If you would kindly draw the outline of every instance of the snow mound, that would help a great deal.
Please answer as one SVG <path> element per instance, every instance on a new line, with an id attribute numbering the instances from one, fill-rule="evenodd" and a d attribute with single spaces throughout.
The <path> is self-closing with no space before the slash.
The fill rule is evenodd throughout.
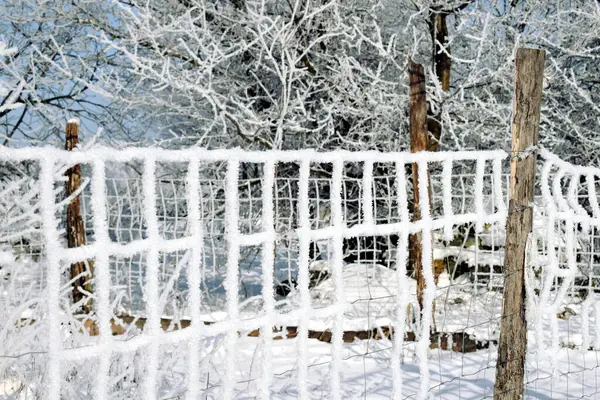
<path id="1" fill-rule="evenodd" d="M 368 329 L 378 326 L 388 325 L 394 318 L 397 307 L 396 300 L 397 286 L 396 271 L 379 264 L 348 264 L 342 267 L 342 278 L 344 295 L 347 306 L 344 313 L 344 330 L 359 330 Z M 333 305 L 335 301 L 335 289 L 334 280 L 329 277 L 310 290 L 311 297 L 313 305 L 318 304 L 320 308 Z M 416 297 L 416 281 L 408 277 L 409 285 L 409 296 Z M 289 296 L 292 303 L 299 301 L 299 295 L 296 291 Z M 327 265 L 325 261 L 317 265 L 317 269 L 327 271 Z M 327 327 L 327 321 L 323 321 Z"/>
<path id="2" fill-rule="evenodd" d="M 397 289 L 396 271 L 379 264 L 349 264 L 344 266 L 342 272 L 345 298 L 348 303 L 355 303 L 369 301 L 394 300 Z M 333 300 L 334 290 L 335 290 L 333 280 L 327 279 L 312 289 L 311 293 L 313 297 L 325 300 Z M 412 280 L 415 285 L 415 289 L 410 293 L 416 293 L 416 283 Z"/>
<path id="3" fill-rule="evenodd" d="M 26 384 L 19 380 L 14 378 L 7 378 L 7 379 L 0 381 L 0 399 L 15 400 L 24 400 L 35 399 L 34 394 L 32 390 Z"/>
<path id="4" fill-rule="evenodd" d="M 316 260 L 310 264 L 308 270 L 311 272 L 329 272 L 329 261 L 325 260 Z"/>

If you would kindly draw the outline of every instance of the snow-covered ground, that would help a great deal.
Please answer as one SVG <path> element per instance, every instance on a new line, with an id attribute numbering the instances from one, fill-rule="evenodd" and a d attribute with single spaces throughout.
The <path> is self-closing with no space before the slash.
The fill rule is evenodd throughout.
<path id="1" fill-rule="evenodd" d="M 428 362 L 431 375 L 428 395 L 437 399 L 480 399 L 493 396 L 496 347 L 468 354 L 464 354 L 432 349 Z M 539 399 L 594 398 L 600 395 L 598 381 L 600 373 L 597 353 L 563 349 L 558 356 L 557 367 L 554 375 L 548 363 L 534 361 L 535 356 L 531 355 L 527 363 L 526 398 Z M 344 345 L 343 351 L 342 398 L 389 399 L 392 394 L 392 372 L 390 366 L 391 342 L 370 340 Z M 289 399 L 296 397 L 295 365 L 296 361 L 296 339 L 275 342 L 273 371 L 274 379 L 272 398 Z M 240 359 L 237 374 L 240 383 L 236 388 L 239 398 L 254 398 L 261 369 L 256 365 L 259 343 L 257 339 L 243 338 L 238 345 Z M 309 377 L 308 386 L 312 398 L 328 398 L 328 384 L 332 345 L 311 340 L 309 351 Z M 405 398 L 415 398 L 419 390 L 421 375 L 418 362 L 414 356 L 414 343 L 405 346 L 405 362 L 401 367 Z M 214 398 L 218 398 L 218 382 L 213 382 Z"/>
<path id="2" fill-rule="evenodd" d="M 528 356 L 526 375 L 526 399 L 549 399 L 598 398 L 600 394 L 599 379 L 600 363 L 597 352 L 563 348 L 558 355 L 555 370 L 547 361 L 536 362 L 534 353 Z M 438 350 L 430 351 L 427 365 L 431 374 L 428 393 L 431 399 L 479 399 L 493 397 L 496 347 L 467 354 Z M 344 344 L 342 351 L 341 399 L 391 399 L 393 378 L 390 364 L 391 342 L 371 340 Z M 236 383 L 234 391 L 236 399 L 252 399 L 257 396 L 262 368 L 261 339 L 243 336 L 237 341 L 235 371 L 226 371 L 224 366 L 225 350 L 220 340 L 202 340 L 203 355 L 200 378 L 203 399 L 220 399 L 224 375 L 233 374 Z M 273 341 L 271 399 L 292 399 L 298 397 L 297 338 Z M 161 364 L 158 377 L 160 400 L 184 398 L 187 385 L 186 378 L 187 346 L 163 346 L 161 353 Z M 304 384 L 313 399 L 330 398 L 329 392 L 332 345 L 309 339 L 309 360 L 308 379 Z M 139 398 L 143 392 L 144 367 L 141 354 L 136 354 L 137 362 L 127 356 L 120 357 L 119 367 L 112 372 L 110 398 L 120 399 Z M 65 398 L 92 398 L 97 361 L 72 363 L 65 377 L 64 388 Z M 414 343 L 404 347 L 405 360 L 400 368 L 403 384 L 403 398 L 416 398 L 422 375 L 415 357 Z M 30 385 L 13 378 L 5 378 L 0 385 L 0 400 L 37 399 L 43 392 L 43 386 Z"/>
<path id="3" fill-rule="evenodd" d="M 583 326 L 582 306 L 573 302 L 566 320 L 559 319 L 560 349 L 553 355 L 554 349 L 537 354 L 535 333 L 531 331 L 526 380 L 526 398 L 539 399 L 593 398 L 600 396 L 600 359 L 596 351 L 581 350 Z M 234 371 L 226 369 L 227 350 L 223 333 L 201 338 L 199 374 L 204 399 L 220 399 L 225 376 L 233 377 L 235 399 L 248 399 L 257 397 L 264 363 L 263 342 L 260 337 L 240 336 L 232 350 L 236 358 Z M 498 338 L 497 328 L 501 309 L 501 294 L 496 291 L 475 291 L 471 283 L 462 276 L 451 284 L 446 272 L 440 276 L 436 299 L 436 324 L 439 332 L 466 332 L 481 340 Z M 437 349 L 429 350 L 426 365 L 431 375 L 426 391 L 432 399 L 479 399 L 492 396 L 497 348 L 493 344 L 489 348 L 465 354 Z M 345 295 L 348 305 L 345 310 L 344 330 L 358 330 L 387 325 L 392 321 L 395 309 L 395 271 L 380 266 L 352 264 L 344 268 Z M 341 350 L 341 399 L 390 399 L 393 389 L 392 342 L 386 339 L 378 340 L 370 339 L 344 343 Z M 306 381 L 298 382 L 298 338 L 286 338 L 272 341 L 272 356 L 269 370 L 273 374 L 271 399 L 290 399 L 298 397 L 298 384 L 306 387 L 312 398 L 329 398 L 333 345 L 313 339 L 308 340 L 308 376 Z M 44 398 L 45 354 L 21 355 L 16 345 L 7 355 L 19 358 L 0 360 L 0 400 L 18 400 Z M 110 398 L 125 399 L 143 397 L 148 356 L 143 345 L 139 350 L 111 354 Z M 160 347 L 158 379 L 159 399 L 184 398 L 187 387 L 189 349 L 185 342 L 167 344 L 168 340 Z M 98 358 L 63 361 L 63 392 L 65 398 L 93 398 Z M 404 361 L 400 368 L 403 385 L 403 398 L 417 398 L 423 376 L 422 363 L 418 360 L 415 342 L 406 342 L 403 349 Z M 42 323 L 36 336 L 34 327 L 24 331 L 28 336 L 11 329 L 6 344 L 27 345 L 26 340 L 37 340 L 37 348 L 24 346 L 30 351 L 43 350 L 44 327 Z M 98 339 L 65 329 L 63 345 L 68 348 L 93 349 Z M 310 291 L 314 308 L 328 307 L 333 289 L 330 281 L 325 280 Z M 332 329 L 332 317 L 310 316 L 309 330 Z M 251 325 L 261 314 L 247 310 L 240 316 L 244 322 L 238 329 Z M 292 292 L 279 311 L 293 313 L 298 295 Z M 593 313 L 587 321 L 591 343 L 596 343 L 595 319 Z M 127 348 L 127 342 L 134 343 L 141 333 L 133 331 L 128 337 L 114 337 Z M 225 321 L 226 313 L 221 312 L 203 315 L 206 320 Z M 409 278 L 410 300 L 414 305 L 416 290 L 414 280 Z"/>

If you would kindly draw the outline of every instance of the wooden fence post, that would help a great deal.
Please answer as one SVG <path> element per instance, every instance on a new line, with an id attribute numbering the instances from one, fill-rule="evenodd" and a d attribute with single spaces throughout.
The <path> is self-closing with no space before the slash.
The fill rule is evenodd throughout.
<path id="1" fill-rule="evenodd" d="M 522 399 L 524 390 L 524 377 L 527 346 L 527 333 L 525 309 L 525 260 L 527 239 L 532 230 L 533 210 L 531 205 L 533 201 L 534 193 L 537 146 L 538 141 L 545 52 L 541 50 L 521 48 L 517 50 L 515 65 L 515 81 L 513 107 L 510 199 L 506 229 L 506 238 L 504 268 L 504 292 L 494 395 L 495 400 Z"/>
<path id="2" fill-rule="evenodd" d="M 414 63 L 410 58 L 408 63 L 409 85 L 409 119 L 410 141 L 410 150 L 412 153 L 428 150 L 427 108 L 425 75 L 423 65 Z M 417 283 L 417 299 L 419 307 L 419 312 L 422 313 L 423 307 L 423 298 L 425 286 L 425 280 L 423 275 L 422 254 L 422 232 L 418 232 L 409 236 L 409 246 Z M 419 196 L 420 189 L 418 185 L 418 165 L 413 162 L 412 169 L 414 207 L 413 214 L 413 221 L 421 220 L 421 214 Z"/>
<path id="3" fill-rule="evenodd" d="M 86 240 L 83 219 L 81 215 L 81 209 L 80 196 L 76 195 L 67 206 L 67 218 L 66 223 L 68 247 L 73 248 L 86 245 Z M 93 265 L 91 260 L 71 264 L 70 273 L 70 278 L 72 281 L 72 298 L 74 303 L 84 301 L 86 297 L 85 293 L 92 293 L 92 288 L 91 281 L 92 277 Z M 66 171 L 67 180 L 66 185 L 66 196 L 69 197 L 80 188 L 82 179 L 81 165 L 74 165 Z M 69 151 L 73 150 L 78 144 L 78 134 L 79 122 L 73 119 L 68 121 L 66 128 L 66 136 L 65 149 Z M 92 309 L 91 299 L 87 299 L 79 310 L 87 314 L 91 313 Z"/>

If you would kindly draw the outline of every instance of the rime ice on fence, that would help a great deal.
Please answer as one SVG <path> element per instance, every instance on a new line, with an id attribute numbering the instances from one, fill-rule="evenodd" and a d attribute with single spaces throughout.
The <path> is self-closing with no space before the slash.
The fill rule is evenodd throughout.
<path id="1" fill-rule="evenodd" d="M 99 344 L 107 349 L 106 353 L 101 356 L 96 391 L 97 398 L 107 398 L 109 393 L 109 374 L 111 355 L 112 332 L 110 322 L 112 315 L 110 300 L 110 293 L 111 283 L 109 265 L 109 254 L 105 252 L 100 252 L 96 255 L 95 262 L 94 279 L 96 286 L 96 304 L 99 333 Z M 106 204 L 105 164 L 103 160 L 96 160 L 93 165 L 92 194 L 92 207 L 95 235 L 95 244 L 101 248 L 109 246 L 109 241 Z"/>
<path id="2" fill-rule="evenodd" d="M 239 287 L 239 243 L 240 237 L 238 225 L 239 206 L 238 195 L 239 164 L 241 160 L 237 158 L 231 158 L 227 164 L 226 187 L 226 229 L 228 251 L 227 260 L 227 274 L 225 284 L 227 295 L 227 311 L 231 329 L 228 330 L 226 338 L 226 363 L 223 398 L 228 399 L 233 398 L 233 394 L 235 385 L 235 375 L 231 372 L 235 370 L 236 349 L 235 348 L 238 336 L 238 331 L 234 328 L 238 325 L 239 319 L 239 309 L 238 305 Z"/>
<path id="3" fill-rule="evenodd" d="M 400 234 L 397 256 L 396 277 L 397 284 L 396 303 L 396 308 L 397 312 L 392 325 L 395 332 L 400 332 L 402 333 L 406 331 L 406 322 L 407 316 L 406 309 L 409 303 L 409 287 L 406 274 L 407 268 L 409 240 L 408 230 L 404 229 Z M 393 337 L 393 346 L 391 360 L 391 364 L 393 380 L 393 398 L 396 400 L 403 399 L 403 379 L 400 366 L 404 361 L 403 353 L 404 338 L 404 334 L 395 334 Z M 404 163 L 399 161 L 396 165 L 396 179 L 398 195 L 398 201 L 400 220 L 406 227 L 410 223 L 410 219 L 408 207 L 408 200 L 406 190 L 406 178 L 404 168 Z M 448 204 L 446 198 L 450 196 L 450 184 L 444 187 L 444 203 L 445 211 Z M 451 169 L 451 161 L 446 161 L 444 164 L 445 171 Z M 445 173 L 444 181 L 448 182 L 449 175 Z"/>
<path id="4" fill-rule="evenodd" d="M 161 240 L 159 232 L 156 210 L 156 159 L 152 154 L 148 154 L 144 159 L 143 183 L 144 205 L 145 221 L 146 219 L 148 236 L 147 240 L 149 247 L 147 253 L 147 270 L 145 290 L 145 300 L 148 317 L 146 331 L 149 336 L 149 340 L 151 344 L 148 349 L 148 365 L 145 380 L 146 391 L 145 398 L 151 400 L 156 399 L 157 381 L 157 376 L 159 365 L 159 350 L 161 329 L 160 327 L 161 321 L 160 321 L 162 310 L 159 309 L 159 244 Z"/>
<path id="5" fill-rule="evenodd" d="M 593 229 L 600 227 L 600 212 L 594 180 L 600 175 L 600 169 L 576 166 L 563 161 L 543 148 L 540 152 L 543 160 L 541 183 L 542 198 L 544 202 L 545 224 L 547 228 L 546 249 L 546 261 L 542 267 L 543 274 L 535 322 L 537 352 L 540 357 L 548 357 L 545 351 L 549 342 L 550 350 L 549 359 L 554 366 L 560 347 L 558 314 L 569 302 L 568 296 L 574 292 L 573 287 L 579 270 L 577 258 L 577 254 L 585 254 L 582 241 L 577 240 L 578 226 L 582 233 L 591 234 L 590 252 L 590 265 L 593 265 L 594 245 Z M 595 291 L 592 285 L 596 275 L 590 268 L 587 280 L 586 297 L 582 304 L 581 314 L 582 322 L 582 350 L 589 348 L 592 340 L 590 336 L 590 308 L 598 309 Z M 596 342 L 600 335 L 599 322 L 595 314 L 596 324 Z M 580 181 L 585 178 L 585 184 Z M 587 203 L 587 208 L 581 204 Z"/>
<path id="6" fill-rule="evenodd" d="M 49 391 L 56 399 L 61 388 L 60 359 L 73 360 L 97 357 L 100 362 L 94 393 L 98 399 L 110 396 L 109 356 L 144 349 L 148 357 L 147 371 L 144 377 L 144 398 L 157 398 L 160 385 L 160 346 L 186 342 L 189 349 L 187 365 L 187 398 L 195 398 L 204 391 L 200 383 L 200 339 L 225 335 L 226 360 L 220 397 L 233 398 L 238 390 L 237 357 L 238 333 L 260 328 L 262 337 L 261 362 L 258 390 L 262 398 L 270 398 L 273 379 L 272 327 L 298 322 L 298 358 L 296 383 L 299 397 L 309 398 L 309 346 L 308 331 L 311 317 L 332 317 L 330 394 L 331 398 L 341 398 L 344 387 L 344 333 L 347 309 L 342 240 L 352 236 L 399 234 L 399 249 L 397 253 L 395 313 L 392 317 L 394 331 L 391 363 L 395 398 L 402 398 L 404 385 L 400 368 L 407 324 L 406 308 L 409 302 L 409 288 L 407 275 L 408 235 L 422 230 L 426 284 L 424 315 L 417 349 L 421 374 L 419 398 L 425 398 L 430 388 L 428 359 L 432 308 L 436 287 L 433 279 L 432 232 L 443 229 L 448 237 L 454 225 L 469 223 L 478 224 L 503 223 L 505 216 L 502 193 L 495 193 L 497 209 L 485 214 L 483 204 L 484 168 L 491 167 L 494 177 L 499 177 L 504 152 L 423 153 L 419 154 L 357 152 L 316 153 L 311 151 L 289 152 L 265 152 L 186 150 L 177 151 L 128 149 L 119 151 L 100 149 L 70 153 L 47 149 L 10 150 L 0 149 L 0 157 L 13 160 L 42 160 L 44 177 L 50 176 L 53 158 L 68 163 L 92 164 L 92 216 L 95 241 L 82 248 L 61 250 L 53 225 L 52 182 L 43 181 L 45 244 L 54 251 L 48 253 L 49 264 L 48 287 L 50 295 L 49 314 L 50 361 L 53 368 L 49 376 Z M 203 275 L 203 216 L 199 209 L 202 202 L 199 165 L 206 162 L 227 162 L 225 189 L 225 230 L 228 249 L 225 280 L 227 317 L 207 326 L 200 322 Z M 274 196 L 276 164 L 291 161 L 300 165 L 298 185 L 299 229 L 294 233 L 299 241 L 298 289 L 299 307 L 281 315 L 276 307 L 273 288 L 275 270 L 274 249 L 275 231 Z M 85 348 L 62 349 L 60 344 L 58 318 L 61 311 L 57 297 L 60 286 L 59 263 L 75 261 L 95 257 L 98 269 L 94 278 L 97 297 L 97 319 L 100 335 L 96 342 Z M 142 182 L 144 222 L 147 236 L 118 245 L 109 238 L 105 168 L 106 162 L 124 162 L 136 159 L 144 162 Z M 144 292 L 148 319 L 142 333 L 126 342 L 112 338 L 110 321 L 113 312 L 109 296 L 112 281 L 107 266 L 111 256 L 131 256 L 144 253 L 147 259 Z M 185 162 L 189 166 L 186 181 L 188 216 L 188 228 L 184 236 L 167 239 L 161 236 L 156 203 L 156 165 L 161 162 Z M 180 262 L 188 266 L 190 328 L 163 334 L 160 321 L 165 302 L 160 287 L 160 252 L 190 251 Z M 239 171 L 241 163 L 257 163 L 263 165 L 262 194 L 262 215 L 259 232 L 244 234 L 240 232 Z M 240 275 L 240 250 L 247 246 L 262 246 L 262 310 L 251 318 L 241 316 L 239 303 Z M 331 306 L 317 310 L 313 305 L 309 288 L 309 248 L 311 240 L 329 240 L 333 244 L 331 269 L 334 292 Z M 410 222 L 404 166 L 412 163 L 419 164 L 419 186 L 428 187 L 428 167 L 437 163 L 443 166 L 442 193 L 444 214 L 433 215 L 426 189 L 421 192 L 422 220 Z M 310 217 L 310 163 L 333 163 L 330 197 L 332 216 L 328 227 L 312 227 Z M 399 222 L 381 223 L 374 212 L 375 203 L 373 165 L 384 162 L 395 165 Z M 345 164 L 363 163 L 362 219 L 359 224 L 348 226 L 344 218 L 342 184 Z M 476 162 L 474 212 L 452 211 L 452 164 L 464 161 Z"/>
<path id="7" fill-rule="evenodd" d="M 196 336 L 202 335 L 203 322 L 201 321 L 200 310 L 201 297 L 200 288 L 202 276 L 202 250 L 203 232 L 200 212 L 199 163 L 197 159 L 192 159 L 188 165 L 187 182 L 188 213 L 189 223 L 189 233 L 195 240 L 196 244 L 192 250 L 192 255 L 190 265 L 188 269 L 188 279 L 190 291 L 189 300 L 189 306 L 192 323 L 192 328 Z M 200 341 L 198 337 L 193 337 L 189 342 L 188 379 L 188 386 L 187 399 L 192 400 L 197 399 L 201 394 L 199 369 L 200 355 Z"/>
<path id="8" fill-rule="evenodd" d="M 47 390 L 49 400 L 59 400 L 61 388 L 61 358 L 62 344 L 60 326 L 60 317 L 61 313 L 60 302 L 61 279 L 60 260 L 61 249 L 55 213 L 55 201 L 53 188 L 54 178 L 54 159 L 51 154 L 40 154 L 37 159 L 41 165 L 40 179 L 41 209 L 45 245 L 46 249 L 45 256 L 47 264 L 48 317 L 48 341 Z"/>
<path id="9" fill-rule="evenodd" d="M 310 164 L 310 160 L 304 159 L 300 162 L 299 181 L 299 228 L 298 232 L 299 240 L 299 263 L 298 282 L 300 297 L 300 313 L 298 323 L 298 371 L 297 380 L 298 394 L 300 399 L 308 399 L 309 393 L 306 384 L 308 377 L 308 321 L 310 314 L 310 308 L 309 275 L 308 271 L 309 261 L 310 231 L 309 188 Z"/>
<path id="10" fill-rule="evenodd" d="M 277 392 L 284 374 L 300 398 L 310 398 L 315 387 L 332 390 L 331 397 L 344 397 L 349 386 L 347 347 L 343 333 L 376 326 L 391 326 L 395 333 L 389 346 L 389 360 L 393 399 L 414 395 L 424 399 L 437 384 L 435 353 L 428 349 L 428 326 L 432 325 L 430 308 L 425 310 L 422 326 L 412 327 L 406 310 L 414 294 L 408 275 L 407 234 L 422 230 L 434 236 L 434 257 L 453 256 L 468 260 L 477 277 L 487 274 L 487 282 L 460 281 L 465 291 L 475 287 L 483 299 L 498 293 L 481 289 L 498 287 L 497 270 L 481 270 L 503 244 L 503 238 L 481 239 L 501 230 L 506 214 L 504 195 L 506 177 L 502 172 L 503 152 L 413 154 L 387 153 L 246 152 L 235 150 L 227 151 L 99 150 L 68 153 L 47 149 L 0 149 L 0 158 L 7 160 L 35 160 L 41 166 L 40 178 L 4 185 L 2 191 L 9 197 L 20 184 L 30 193 L 24 199 L 41 197 L 42 213 L 23 216 L 43 223 L 44 260 L 36 264 L 44 274 L 44 305 L 48 311 L 41 319 L 48 340 L 44 369 L 50 396 L 73 387 L 75 381 L 64 380 L 74 363 L 92 361 L 96 367 L 89 387 L 98 399 L 116 394 L 114 364 L 127 358 L 138 361 L 146 353 L 150 362 L 136 369 L 149 371 L 135 388 L 136 395 L 149 398 L 162 396 L 165 378 L 164 349 L 186 349 L 181 359 L 187 398 L 197 398 L 208 391 L 227 398 L 246 391 L 265 399 Z M 578 346 L 577 353 L 600 347 L 600 306 L 597 300 L 599 208 L 597 196 L 599 169 L 575 167 L 542 150 L 540 191 L 534 205 L 537 228 L 530 247 L 528 292 L 531 308 L 527 325 L 535 332 L 538 360 L 549 359 L 559 373 L 561 355 L 567 346 Z M 367 300 L 349 301 L 357 287 L 343 275 L 349 270 L 336 261 L 329 270 L 330 299 L 323 300 L 310 285 L 311 242 L 329 243 L 325 251 L 339 254 L 340 237 L 398 234 L 398 247 L 387 284 L 391 288 L 384 313 L 357 323 L 358 310 L 371 313 L 380 299 L 368 294 Z M 63 313 L 68 314 L 61 270 L 66 264 L 91 258 L 102 268 L 94 273 L 95 320 L 101 334 L 83 346 L 61 340 Z M 85 247 L 66 250 L 60 238 L 58 213 L 69 199 L 57 199 L 58 170 L 74 162 L 82 162 L 90 173 L 83 197 L 87 203 L 87 229 L 94 237 Z M 137 294 L 120 279 L 116 258 L 143 256 L 141 283 L 146 299 L 147 314 L 138 308 L 136 315 L 149 317 L 143 331 L 125 338 L 112 336 L 110 320 L 119 309 L 111 295 L 127 291 Z M 114 214 L 121 199 L 108 174 L 108 164 L 136 159 L 146 164 L 142 179 L 134 183 L 143 199 L 133 190 L 125 192 L 138 207 L 131 211 L 131 220 L 143 221 L 138 234 L 124 240 L 113 235 L 126 216 Z M 411 221 L 406 193 L 412 185 L 403 168 L 413 162 L 418 162 L 421 185 L 428 185 L 425 166 L 430 166 L 432 194 L 430 212 L 419 221 Z M 165 311 L 169 289 L 184 298 L 178 317 L 193 321 L 188 328 L 163 333 L 159 319 Z M 466 245 L 457 253 L 440 238 L 453 239 L 458 224 L 478 225 L 481 231 L 476 240 L 493 242 L 492 250 Z M 242 252 L 256 246 L 263 250 L 252 269 L 261 291 L 240 299 L 245 282 Z M 253 372 L 247 374 L 237 362 L 247 339 L 237 335 L 260 330 Z M 380 163 L 390 163 L 395 189 L 384 192 L 397 214 L 382 219 Z M 158 179 L 157 165 L 164 161 L 188 164 L 187 176 L 179 181 Z M 350 166 L 363 168 L 356 184 L 361 187 L 359 199 L 345 199 L 346 169 Z M 298 286 L 288 298 L 274 297 L 273 285 L 287 276 L 297 277 Z M 308 339 L 309 331 L 332 331 L 331 343 L 319 358 L 315 357 L 315 339 Z M 235 173 L 244 162 L 257 163 L 262 177 L 252 184 Z M 207 302 L 208 286 L 226 275 L 223 303 Z M 283 326 L 297 327 L 297 338 L 274 342 L 269 330 Z M 204 179 L 205 163 L 228 164 L 227 181 L 221 176 Z M 419 382 L 399 365 L 416 349 Z M 298 164 L 298 177 L 282 177 L 275 172 L 283 162 Z M 294 362 L 281 372 L 279 358 L 282 344 L 292 349 Z M 313 176 L 322 163 L 336 164 L 334 179 Z M 187 271 L 185 287 L 172 286 L 169 275 L 178 268 Z M 229 258 L 223 257 L 228 247 L 216 248 L 214 236 L 222 235 L 223 219 L 228 221 L 224 244 L 231 243 Z M 160 255 L 171 252 L 187 253 L 175 267 L 168 264 Z M 172 230 L 166 228 L 165 204 L 179 201 L 173 215 Z M 425 307 L 431 307 L 433 289 L 430 258 L 425 273 L 431 291 L 426 293 Z M 253 184 L 261 188 L 247 197 L 261 205 L 243 206 L 241 196 Z M 415 346 L 402 333 L 419 328 L 423 330 Z M 556 314 L 566 315 L 566 305 L 576 310 L 572 320 L 563 321 Z M 216 377 L 207 366 L 219 359 L 217 370 L 228 373 Z M 351 200 L 357 200 L 356 214 L 349 222 L 348 209 Z M 441 278 L 436 294 L 438 303 L 447 289 Z M 224 349 L 210 347 L 226 336 Z M 491 331 L 496 319 L 489 317 L 485 330 Z M 571 342 L 566 342 L 565 326 L 570 325 Z M 80 332 L 70 332 L 70 339 L 80 339 Z M 282 214 L 282 206 L 298 212 Z M 247 218 L 247 208 L 253 208 L 254 216 Z M 244 308 L 249 299 L 258 306 Z M 121 225 L 123 232 L 138 229 Z M 214 307 L 217 317 L 205 311 Z M 425 233 L 424 251 L 430 243 Z M 254 229 L 244 230 L 250 220 Z M 482 321 L 468 320 L 472 327 Z M 8 221 L 21 219 L 10 214 Z"/>
<path id="11" fill-rule="evenodd" d="M 333 157 L 333 167 L 331 196 L 332 218 L 332 230 L 331 238 L 333 243 L 332 260 L 332 272 L 335 291 L 335 318 L 332 333 L 332 359 L 330 396 L 334 399 L 339 399 L 341 394 L 342 365 L 343 321 L 346 306 L 345 301 L 342 270 L 343 264 L 343 250 L 342 239 L 345 228 L 345 224 L 343 220 L 343 214 L 341 197 L 342 193 L 342 179 L 344 164 L 343 158 L 339 157 Z M 363 190 L 368 191 L 371 189 L 367 187 Z M 371 225 L 367 221 L 365 225 Z M 373 160 L 367 160 L 368 163 Z"/>
<path id="12" fill-rule="evenodd" d="M 273 287 L 274 283 L 273 277 L 275 272 L 274 266 L 275 238 L 276 240 L 273 201 L 273 195 L 275 172 L 275 165 L 274 161 L 268 161 L 264 165 L 262 192 L 263 215 L 262 224 L 266 237 L 263 244 L 262 277 L 262 286 L 263 308 L 265 315 L 264 323 L 261 328 L 263 343 L 263 352 L 260 390 L 263 399 L 271 399 L 271 393 L 270 389 L 273 377 L 273 364 L 272 343 L 273 339 L 272 330 L 274 323 L 275 304 Z"/>

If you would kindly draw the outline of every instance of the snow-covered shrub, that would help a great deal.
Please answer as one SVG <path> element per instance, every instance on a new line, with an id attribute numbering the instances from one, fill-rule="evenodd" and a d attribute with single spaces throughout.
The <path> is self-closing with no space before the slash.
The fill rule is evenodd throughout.
<path id="1" fill-rule="evenodd" d="M 41 393 L 40 383 L 44 373 L 40 359 L 44 357 L 45 347 L 43 315 L 44 303 L 43 284 L 42 244 L 40 234 L 39 195 L 33 175 L 34 167 L 30 165 L 13 165 L 3 164 L 0 180 L 0 322 L 0 395 L 12 396 L 16 399 L 34 398 Z"/>

